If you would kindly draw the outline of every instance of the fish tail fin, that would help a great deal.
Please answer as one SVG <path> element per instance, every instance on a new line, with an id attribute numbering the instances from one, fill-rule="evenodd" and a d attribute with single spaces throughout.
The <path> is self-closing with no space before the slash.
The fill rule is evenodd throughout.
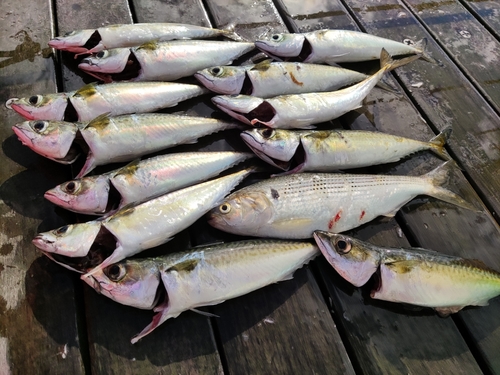
<path id="1" fill-rule="evenodd" d="M 235 41 L 244 42 L 249 42 L 251 41 L 245 38 L 244 38 L 235 31 L 236 23 L 232 22 L 225 25 L 221 28 L 222 31 L 224 36 Z"/>
<path id="2" fill-rule="evenodd" d="M 447 185 L 454 171 L 459 170 L 454 161 L 450 160 L 431 171 L 423 176 L 422 177 L 428 180 L 432 186 L 432 187 L 426 194 L 454 205 L 473 211 L 478 211 L 475 207 L 466 201 L 460 196 L 444 187 L 443 186 Z"/>
<path id="3" fill-rule="evenodd" d="M 427 51 L 427 46 L 428 42 L 427 38 L 422 38 L 422 39 L 416 42 L 414 46 L 414 47 L 420 51 L 419 55 L 418 56 L 424 60 L 431 63 L 436 64 L 440 66 L 444 65 L 429 55 Z"/>
<path id="4" fill-rule="evenodd" d="M 414 55 L 406 57 L 399 59 L 393 59 L 391 55 L 383 48 L 382 47 L 380 58 L 381 70 L 385 69 L 385 71 L 389 71 L 394 70 L 394 69 L 407 64 L 413 61 L 418 59 L 421 55 Z"/>
<path id="5" fill-rule="evenodd" d="M 450 126 L 446 128 L 440 133 L 429 141 L 430 147 L 431 145 L 431 150 L 437 154 L 440 157 L 445 160 L 451 160 L 450 156 L 445 151 L 444 147 L 448 140 L 451 134 L 452 130 L 451 126 Z"/>

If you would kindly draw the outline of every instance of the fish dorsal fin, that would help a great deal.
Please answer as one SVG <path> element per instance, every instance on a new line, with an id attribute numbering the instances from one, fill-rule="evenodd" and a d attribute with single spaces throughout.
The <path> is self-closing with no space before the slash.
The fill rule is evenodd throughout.
<path id="1" fill-rule="evenodd" d="M 92 96 L 96 94 L 97 92 L 96 88 L 97 84 L 96 82 L 92 82 L 82 87 L 78 90 L 75 92 L 74 96 L 79 96 L 85 98 L 91 97 Z"/>
<path id="2" fill-rule="evenodd" d="M 265 60 L 260 62 L 254 65 L 254 67 L 249 70 L 251 71 L 255 70 L 258 71 L 267 71 L 270 67 L 270 65 L 272 61 L 271 59 L 267 59 Z"/>
<path id="3" fill-rule="evenodd" d="M 153 40 L 154 41 L 149 41 L 144 43 L 138 47 L 137 46 L 137 50 L 142 50 L 140 49 L 149 50 L 156 50 L 158 46 L 158 45 L 157 41 Z"/>
<path id="4" fill-rule="evenodd" d="M 175 264 L 167 269 L 166 272 L 176 271 L 177 272 L 189 272 L 195 269 L 198 263 L 199 263 L 199 259 L 189 259 Z"/>
<path id="5" fill-rule="evenodd" d="M 98 116 L 89 122 L 83 129 L 86 129 L 90 127 L 100 130 L 103 129 L 109 125 L 110 121 L 110 112 L 108 112 Z"/>

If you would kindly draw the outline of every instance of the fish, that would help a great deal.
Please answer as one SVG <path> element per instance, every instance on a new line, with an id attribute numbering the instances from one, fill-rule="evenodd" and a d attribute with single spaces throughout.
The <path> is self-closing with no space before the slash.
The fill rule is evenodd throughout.
<path id="1" fill-rule="evenodd" d="M 102 262 L 92 269 L 73 269 L 78 272 L 92 273 L 111 264 L 150 248 L 166 243 L 176 234 L 188 227 L 219 203 L 246 177 L 256 170 L 252 166 L 229 175 L 174 191 L 135 205 L 128 205 L 107 217 L 82 223 L 67 225 L 50 231 L 37 234 L 31 242 L 45 254 L 56 254 L 58 261 L 63 263 L 69 258 L 80 258 L 89 257 L 86 261 L 79 260 L 75 262 L 70 259 L 66 262 L 68 266 L 77 265 L 85 266 L 92 263 L 91 259 L 102 259 Z"/>
<path id="2" fill-rule="evenodd" d="M 321 173 L 299 173 L 271 178 L 245 187 L 229 195 L 219 206 L 212 209 L 206 216 L 210 225 L 225 232 L 242 235 L 288 239 L 300 239 L 311 238 L 314 230 L 325 230 L 339 233 L 359 226 L 381 215 L 391 217 L 405 204 L 418 195 L 427 195 L 460 207 L 476 211 L 473 206 L 456 194 L 443 187 L 457 168 L 452 161 L 448 161 L 423 176 L 405 176 Z"/>
<path id="3" fill-rule="evenodd" d="M 163 108 L 172 107 L 185 100 L 205 94 L 210 92 L 205 88 L 197 85 L 167 82 L 121 82 L 111 84 L 99 85 L 92 83 L 86 85 L 76 91 L 43 95 L 34 95 L 27 98 L 10 98 L 5 104 L 7 108 L 15 111 L 28 120 L 51 120 L 55 121 L 84 122 L 89 121 L 102 114 L 108 113 L 111 117 L 126 114 L 152 112 Z"/>
<path id="4" fill-rule="evenodd" d="M 308 63 L 324 63 L 332 65 L 339 63 L 375 60 L 379 58 L 381 49 L 384 48 L 391 56 L 413 55 L 432 63 L 438 63 L 424 50 L 428 40 L 424 39 L 412 45 L 360 32 L 348 30 L 336 30 L 324 29 L 311 32 L 290 34 L 286 33 L 273 34 L 269 39 L 255 40 L 255 46 L 273 58 Z"/>
<path id="5" fill-rule="evenodd" d="M 233 60 L 256 48 L 253 43 L 223 41 L 189 40 L 190 41 L 150 42 L 137 47 L 127 48 L 116 48 L 101 51 L 83 59 L 78 66 L 83 71 L 107 83 L 115 81 L 127 80 L 132 81 L 171 81 L 190 76 L 200 70 L 211 66 L 231 64 Z"/>
<path id="6" fill-rule="evenodd" d="M 85 125 L 37 120 L 20 123 L 13 126 L 13 130 L 24 145 L 36 152 L 54 161 L 70 165 L 81 153 L 86 153 L 86 162 L 76 177 L 81 178 L 100 165 L 116 162 L 129 162 L 143 155 L 158 151 L 181 144 L 196 143 L 198 138 L 220 131 L 241 127 L 238 123 L 202 117 L 165 114 L 148 113 L 111 117 L 107 114 L 100 115 Z"/>
<path id="7" fill-rule="evenodd" d="M 49 46 L 58 50 L 73 52 L 78 55 L 96 53 L 106 49 L 125 47 L 134 47 L 150 41 L 164 41 L 182 39 L 195 39 L 210 38 L 220 36 L 226 36 L 234 39 L 238 39 L 233 29 L 234 25 L 228 25 L 228 27 L 223 29 L 215 29 L 193 25 L 174 23 L 138 23 L 134 24 L 124 24 L 110 25 L 95 29 L 87 29 L 71 31 L 61 36 L 57 36 L 48 42 Z"/>
<path id="8" fill-rule="evenodd" d="M 51 202 L 61 207 L 77 213 L 95 215 L 107 215 L 130 204 L 142 202 L 160 195 L 202 182 L 216 176 L 223 171 L 256 155 L 248 153 L 227 151 L 225 152 L 187 152 L 162 155 L 143 160 L 136 160 L 123 167 L 104 174 L 74 179 L 61 184 L 45 192 L 44 197 Z"/>
<path id="9" fill-rule="evenodd" d="M 257 128 L 243 131 L 240 135 L 247 145 L 262 159 L 272 165 L 290 173 L 315 171 L 320 172 L 330 172 L 341 169 L 357 168 L 386 163 L 395 162 L 409 155 L 422 150 L 429 150 L 435 153 L 444 160 L 451 160 L 444 150 L 444 146 L 451 133 L 451 127 L 448 127 L 441 133 L 427 142 L 371 131 L 349 130 L 326 130 L 318 131 L 312 130 L 294 131 L 281 129 Z"/>
<path id="10" fill-rule="evenodd" d="M 82 279 L 99 293 L 119 303 L 142 309 L 152 309 L 156 313 L 151 323 L 130 340 L 133 344 L 149 334 L 167 320 L 179 316 L 182 312 L 202 306 L 219 304 L 228 299 L 244 295 L 267 285 L 293 278 L 293 273 L 319 254 L 317 246 L 309 242 L 266 240 L 250 240 L 244 241 L 197 247 L 186 251 L 155 258 L 129 259 L 108 266 L 89 276 L 81 275 Z M 164 296 L 162 301 L 158 296 Z"/>
<path id="11" fill-rule="evenodd" d="M 364 99 L 387 72 L 412 61 L 417 57 L 413 56 L 394 61 L 384 49 L 381 52 L 381 70 L 357 84 L 341 90 L 318 93 L 310 93 L 290 95 L 282 95 L 266 99 L 246 95 L 226 96 L 216 96 L 211 99 L 217 107 L 231 116 L 249 125 L 261 124 L 272 128 L 289 129 L 307 129 L 314 128 L 314 124 L 332 120 L 350 111 L 361 107 Z"/>
<path id="12" fill-rule="evenodd" d="M 299 94 L 303 93 L 333 91 L 361 81 L 369 77 L 365 74 L 344 68 L 323 65 L 285 62 L 272 62 L 266 60 L 255 65 L 237 66 L 218 66 L 207 68 L 198 72 L 194 76 L 199 82 L 212 91 L 226 95 L 236 95 L 240 94 L 254 96 L 262 98 L 270 98 L 281 95 Z M 382 84 L 383 89 L 387 89 L 387 85 Z"/>
<path id="13" fill-rule="evenodd" d="M 373 274 L 379 275 L 377 285 L 370 293 L 371 298 L 387 301 L 433 308 L 442 317 L 457 312 L 469 305 L 486 306 L 490 299 L 500 295 L 500 273 L 488 267 L 482 262 L 444 254 L 421 248 L 393 248 L 379 247 L 342 234 L 336 234 L 323 231 L 314 231 L 314 238 L 326 259 L 341 276 L 354 285 L 358 287 L 366 284 Z"/>

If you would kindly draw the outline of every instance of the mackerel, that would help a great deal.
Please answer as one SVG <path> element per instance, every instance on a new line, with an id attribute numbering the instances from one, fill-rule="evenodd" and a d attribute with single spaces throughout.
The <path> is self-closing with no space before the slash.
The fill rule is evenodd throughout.
<path id="1" fill-rule="evenodd" d="M 123 82 L 101 85 L 93 83 L 84 86 L 76 91 L 43 95 L 34 95 L 28 98 L 11 98 L 6 103 L 6 107 L 14 110 L 28 120 L 80 121 L 84 122 L 89 121 L 102 114 L 106 113 L 112 116 L 135 113 L 152 112 L 163 108 L 172 107 L 182 101 L 208 93 L 208 90 L 197 85 L 166 82 Z"/>
<path id="2" fill-rule="evenodd" d="M 311 238 L 314 230 L 329 230 L 337 233 L 352 229 L 370 221 L 378 216 L 394 216 L 401 207 L 418 195 L 427 195 L 467 209 L 474 209 L 471 205 L 454 193 L 440 186 L 447 182 L 450 173 L 454 171 L 453 162 L 447 162 L 430 172 L 420 177 L 404 176 L 348 174 L 306 173 L 299 173 L 268 179 L 241 189 L 230 195 L 217 207 L 210 211 L 208 218 L 211 225 L 221 230 L 235 234 L 290 239 Z"/>
<path id="3" fill-rule="evenodd" d="M 83 274 L 82 279 L 99 293 L 119 303 L 142 309 L 154 309 L 155 315 L 151 323 L 132 339 L 133 344 L 150 333 L 168 319 L 177 317 L 184 311 L 202 306 L 219 304 L 228 299 L 243 295 L 270 284 L 292 278 L 294 272 L 319 254 L 318 248 L 309 242 L 294 242 L 271 240 L 253 240 L 193 248 L 186 252 L 176 253 L 162 257 L 145 259 L 129 259 L 99 270 L 90 276 Z M 159 300 L 160 291 L 164 291 L 164 301 Z"/>
<path id="4" fill-rule="evenodd" d="M 246 153 L 228 151 L 226 152 L 190 152 L 162 155 L 140 161 L 136 160 L 126 166 L 101 175 L 86 177 L 69 181 L 47 191 L 44 197 L 53 203 L 71 211 L 84 214 L 106 215 L 129 204 L 141 202 L 172 191 L 202 182 L 216 176 L 223 171 L 255 155 Z"/>
<path id="5" fill-rule="evenodd" d="M 375 272 L 379 275 L 377 284 L 370 294 L 372 298 L 394 302 L 404 303 L 434 308 L 442 317 L 457 312 L 466 306 L 472 305 L 479 306 L 487 305 L 489 299 L 500 295 L 500 273 L 488 267 L 483 262 L 442 254 L 437 252 L 419 248 L 391 248 L 379 247 L 348 236 L 320 231 L 314 231 L 314 237 L 322 253 L 328 261 L 341 276 L 356 286 L 363 286 Z"/>
<path id="6" fill-rule="evenodd" d="M 169 241 L 174 235 L 187 228 L 212 208 L 222 201 L 225 196 L 248 175 L 253 172 L 254 168 L 248 168 L 235 173 L 206 182 L 188 187 L 169 193 L 139 204 L 126 206 L 107 218 L 95 220 L 84 223 L 68 225 L 51 231 L 38 234 L 33 240 L 34 245 L 44 252 L 48 253 L 62 263 L 67 263 L 70 268 L 74 261 L 67 258 L 85 258 L 76 261 L 74 270 L 80 272 L 94 272 L 120 260 Z M 95 264 L 91 260 L 96 258 L 103 261 L 92 270 L 85 268 L 90 264 Z"/>

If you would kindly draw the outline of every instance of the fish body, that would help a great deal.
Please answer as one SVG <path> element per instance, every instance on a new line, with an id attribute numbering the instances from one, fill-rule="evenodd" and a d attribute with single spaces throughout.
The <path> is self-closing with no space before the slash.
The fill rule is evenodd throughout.
<path id="1" fill-rule="evenodd" d="M 367 75 L 354 71 L 338 67 L 313 64 L 282 62 L 273 62 L 265 61 L 256 65 L 244 66 L 218 66 L 205 69 L 195 74 L 196 78 L 206 87 L 212 91 L 226 95 L 236 95 L 240 94 L 256 96 L 262 98 L 269 98 L 281 95 L 299 94 L 303 93 L 333 91 L 368 78 Z"/>
<path id="2" fill-rule="evenodd" d="M 223 177 L 168 193 L 139 204 L 126 206 L 107 218 L 69 226 L 38 234 L 33 241 L 36 246 L 45 252 L 71 257 L 81 257 L 88 256 L 98 237 L 100 245 L 111 247 L 110 254 L 91 272 L 152 247 L 168 242 L 174 235 L 187 228 L 218 203 L 254 169 L 250 168 Z"/>
<path id="3" fill-rule="evenodd" d="M 391 56 L 406 55 L 415 55 L 431 62 L 436 62 L 424 50 L 425 40 L 418 42 L 414 46 L 360 32 L 345 30 L 331 30 L 325 29 L 306 33 L 286 34 L 273 34 L 269 40 L 259 40 L 255 42 L 256 47 L 273 57 L 308 63 L 325 63 L 330 64 L 365 61 L 378 59 L 382 48 L 388 51 Z"/>
<path id="4" fill-rule="evenodd" d="M 458 311 L 464 307 L 470 305 L 482 306 L 487 305 L 488 300 L 500 294 L 500 273 L 489 268 L 481 262 L 442 254 L 433 251 L 417 248 L 404 249 L 394 248 L 382 248 L 344 235 L 318 231 L 313 235 L 321 251 L 332 266 L 348 281 L 357 286 L 364 285 L 373 273 L 378 271 L 379 277 L 378 285 L 371 293 L 372 298 L 387 301 L 405 303 L 433 308 L 442 315 L 447 315 Z"/>
<path id="5" fill-rule="evenodd" d="M 253 156 L 252 154 L 226 151 L 228 152 L 190 152 L 162 155 L 140 161 L 135 161 L 126 166 L 102 175 L 84 177 L 63 183 L 45 193 L 45 198 L 57 205 L 77 213 L 105 215 L 128 204 L 141 202 L 169 192 L 199 183 L 217 175 L 224 170 L 233 166 Z M 111 188 L 118 192 L 119 198 L 115 198 L 110 192 Z"/>
<path id="6" fill-rule="evenodd" d="M 386 72 L 414 60 L 414 56 L 396 61 L 392 60 L 385 50 L 381 51 L 381 70 L 357 84 L 341 90 L 321 93 L 310 93 L 291 95 L 282 95 L 268 99 L 264 99 L 245 95 L 229 96 L 216 96 L 211 99 L 215 105 L 228 114 L 249 125 L 262 124 L 272 128 L 288 129 L 299 128 L 312 128 L 314 124 L 334 119 L 354 109 L 361 107 L 363 100 L 380 80 Z"/>
<path id="7" fill-rule="evenodd" d="M 423 150 L 431 150 L 444 159 L 449 160 L 448 156 L 444 153 L 443 147 L 451 132 L 451 128 L 448 128 L 430 141 L 424 142 L 382 133 L 370 131 L 344 130 L 329 130 L 317 131 L 311 130 L 297 131 L 263 128 L 242 131 L 241 136 L 248 146 L 260 157 L 267 162 L 286 171 L 292 166 L 292 161 L 297 163 L 290 173 L 311 171 L 322 172 L 329 172 L 337 170 L 364 167 L 372 165 L 395 162 L 408 155 Z"/>
<path id="8" fill-rule="evenodd" d="M 120 303 L 146 309 L 153 309 L 157 313 L 150 324 L 140 333 L 132 339 L 132 344 L 148 334 L 168 319 L 176 317 L 184 311 L 201 306 L 220 304 L 225 300 L 243 295 L 267 285 L 291 278 L 294 272 L 320 253 L 316 246 L 307 242 L 294 242 L 271 240 L 253 240 L 199 247 L 186 252 L 168 255 L 160 258 L 140 259 L 129 259 L 100 270 L 90 276 L 82 276 L 82 279 L 98 292 Z M 158 287 L 164 288 L 166 295 L 165 301 L 156 301 Z"/>
<path id="9" fill-rule="evenodd" d="M 86 125 L 46 121 L 39 121 L 25 122 L 15 125 L 13 129 L 23 143 L 34 151 L 53 160 L 67 164 L 74 161 L 78 155 L 79 149 L 77 143 L 85 142 L 84 149 L 88 149 L 87 158 L 85 163 L 77 178 L 82 177 L 97 166 L 114 162 L 130 161 L 143 155 L 161 150 L 181 144 L 194 143 L 201 137 L 216 132 L 237 127 L 238 124 L 210 118 L 165 114 L 146 113 L 148 114 L 128 115 L 110 117 L 106 114 L 98 116 Z"/>
<path id="10" fill-rule="evenodd" d="M 209 212 L 209 224 L 221 230 L 235 234 L 290 239 L 311 238 L 314 230 L 327 230 L 335 232 L 342 232 L 359 226 L 381 215 L 392 216 L 405 204 L 418 195 L 428 195 L 465 208 L 472 207 L 456 194 L 440 186 L 448 180 L 453 167 L 447 162 L 429 173 L 418 177 L 375 175 L 308 173 L 299 173 L 268 179 L 246 187 L 231 194 L 217 207 Z"/>
<path id="11" fill-rule="evenodd" d="M 49 41 L 49 46 L 56 49 L 72 52 L 80 54 L 93 53 L 112 48 L 137 46 L 150 41 L 163 41 L 181 39 L 195 39 L 216 37 L 222 35 L 231 36 L 233 33 L 228 30 L 215 29 L 192 25 L 173 23 L 139 23 L 135 24 L 125 24 L 111 25 L 95 29 L 76 30 L 55 38 Z"/>
<path id="12" fill-rule="evenodd" d="M 166 82 L 122 82 L 103 85 L 97 85 L 93 83 L 84 86 L 78 90 L 73 92 L 43 95 L 34 95 L 28 98 L 11 98 L 6 103 L 7 108 L 14 110 L 28 120 L 80 121 L 84 122 L 89 121 L 102 114 L 107 113 L 112 116 L 134 113 L 152 112 L 164 108 L 175 106 L 180 102 L 209 92 L 208 90 L 197 85 Z"/>
<path id="13" fill-rule="evenodd" d="M 255 48 L 254 43 L 214 41 L 191 40 L 187 41 L 157 42 L 149 42 L 138 47 L 128 48 L 120 48 L 105 50 L 86 58 L 79 64 L 79 68 L 103 81 L 108 82 L 124 80 L 139 81 L 172 81 L 184 77 L 191 76 L 199 70 L 212 66 L 231 64 L 233 60 Z"/>

